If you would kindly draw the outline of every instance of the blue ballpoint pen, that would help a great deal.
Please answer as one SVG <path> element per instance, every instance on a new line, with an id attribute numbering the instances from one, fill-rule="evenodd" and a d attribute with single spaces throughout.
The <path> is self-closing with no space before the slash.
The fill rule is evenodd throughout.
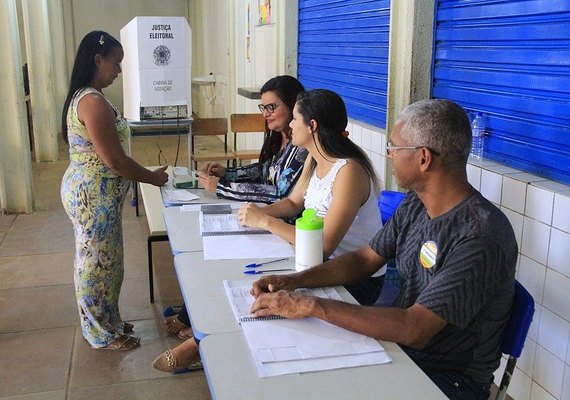
<path id="1" fill-rule="evenodd" d="M 253 263 L 245 265 L 245 268 L 254 268 L 273 263 L 286 260 L 289 258 L 287 257 L 283 258 L 282 258 L 274 260 L 261 263 Z"/>
<path id="2" fill-rule="evenodd" d="M 254 269 L 246 270 L 245 269 L 244 274 L 259 274 L 275 272 L 286 271 L 293 271 L 295 270 L 290 268 L 288 269 L 281 269 L 263 270 L 252 270 Z"/>

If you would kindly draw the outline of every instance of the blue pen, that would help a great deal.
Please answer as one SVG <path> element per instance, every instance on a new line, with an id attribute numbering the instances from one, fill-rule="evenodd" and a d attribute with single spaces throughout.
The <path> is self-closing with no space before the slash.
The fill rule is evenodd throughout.
<path id="1" fill-rule="evenodd" d="M 261 263 L 250 263 L 252 264 L 245 265 L 245 268 L 254 268 L 273 263 L 286 260 L 289 258 L 287 257 L 279 259 L 278 259 Z"/>
<path id="2" fill-rule="evenodd" d="M 281 269 L 263 270 L 255 270 L 249 269 L 251 270 L 246 270 L 245 269 L 244 274 L 260 274 L 273 272 L 288 271 L 294 271 L 294 269 Z"/>

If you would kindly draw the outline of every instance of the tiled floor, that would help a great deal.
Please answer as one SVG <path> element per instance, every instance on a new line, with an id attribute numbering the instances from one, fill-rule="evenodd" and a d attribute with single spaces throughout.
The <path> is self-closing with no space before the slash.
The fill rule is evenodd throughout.
<path id="1" fill-rule="evenodd" d="M 156 300 L 155 305 L 149 304 L 146 250 L 147 225 L 144 216 L 136 217 L 134 208 L 127 202 L 124 209 L 125 275 L 120 302 L 123 319 L 135 323 L 135 334 L 141 338 L 141 347 L 130 352 L 93 351 L 83 339 L 79 328 L 73 285 L 73 266 L 74 244 L 71 224 L 61 205 L 59 194 L 61 178 L 67 166 L 66 155 L 67 147 L 62 146 L 62 161 L 50 163 L 34 163 L 34 189 L 36 212 L 29 215 L 0 215 L 0 399 L 45 399 L 49 400 L 76 399 L 210 399 L 206 379 L 202 371 L 179 375 L 170 375 L 153 369 L 150 362 L 164 350 L 177 344 L 179 340 L 166 334 L 161 321 L 161 311 L 164 305 L 181 304 L 182 299 L 173 267 L 171 252 L 167 242 L 154 243 L 155 290 Z M 135 137 L 132 143 L 133 157 L 143 165 L 154 165 L 158 163 L 159 146 L 162 151 L 161 163 L 174 163 L 177 141 L 175 136 Z M 181 139 L 178 165 L 187 165 L 187 140 Z"/>

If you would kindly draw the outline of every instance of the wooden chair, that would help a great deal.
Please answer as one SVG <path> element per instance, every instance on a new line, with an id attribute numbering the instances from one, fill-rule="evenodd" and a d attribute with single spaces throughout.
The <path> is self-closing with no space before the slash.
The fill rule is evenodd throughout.
<path id="1" fill-rule="evenodd" d="M 227 118 L 199 118 L 192 121 L 191 140 L 191 160 L 194 165 L 194 169 L 197 169 L 198 162 L 219 161 L 225 161 L 228 167 L 230 161 L 235 161 L 236 156 L 233 152 L 228 150 L 228 131 Z M 224 136 L 224 151 L 209 150 L 204 152 L 197 153 L 195 145 L 195 136 Z"/>
<path id="2" fill-rule="evenodd" d="M 254 160 L 259 158 L 260 152 L 261 149 L 247 149 L 237 150 L 237 134 L 242 133 L 254 133 L 265 132 L 265 119 L 262 114 L 254 113 L 252 114 L 232 114 L 230 117 L 231 130 L 234 134 L 234 153 L 240 164 L 240 166 L 243 160 Z"/>

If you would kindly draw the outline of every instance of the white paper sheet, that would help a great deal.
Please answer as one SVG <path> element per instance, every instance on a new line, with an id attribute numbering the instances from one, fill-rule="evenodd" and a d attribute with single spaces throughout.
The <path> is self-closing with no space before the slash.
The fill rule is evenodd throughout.
<path id="1" fill-rule="evenodd" d="M 293 247 L 286 241 L 273 234 L 256 234 L 252 235 L 214 236 L 202 237 L 203 242 L 204 260 L 262 258 L 275 258 L 294 257 L 294 252 Z"/>
<path id="2" fill-rule="evenodd" d="M 187 202 L 199 199 L 200 197 L 192 193 L 185 189 L 167 189 L 162 193 L 164 193 L 166 202 L 175 203 Z"/>

